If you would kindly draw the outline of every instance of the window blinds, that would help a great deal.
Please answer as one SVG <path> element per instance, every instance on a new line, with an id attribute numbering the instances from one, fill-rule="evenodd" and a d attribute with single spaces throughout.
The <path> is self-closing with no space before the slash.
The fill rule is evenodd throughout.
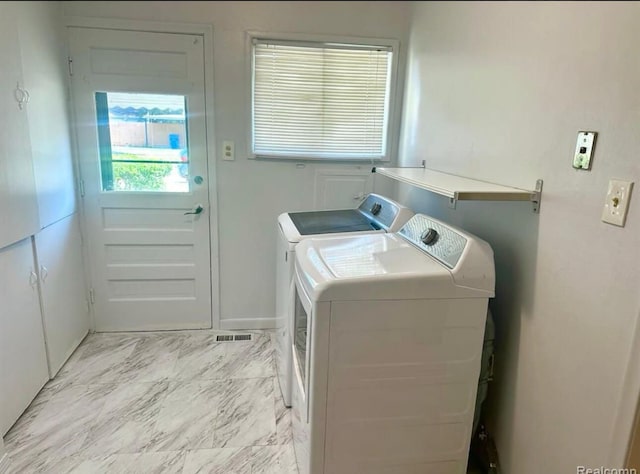
<path id="1" fill-rule="evenodd" d="M 254 156 L 339 159 L 385 159 L 392 51 L 390 47 L 317 43 L 295 43 L 253 40 L 253 97 L 252 105 L 253 119 L 252 142 Z"/>

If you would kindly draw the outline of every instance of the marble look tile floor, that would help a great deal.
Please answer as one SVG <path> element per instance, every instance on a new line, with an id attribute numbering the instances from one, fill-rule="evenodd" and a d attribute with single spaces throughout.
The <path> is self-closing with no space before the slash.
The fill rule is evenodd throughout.
<path id="1" fill-rule="evenodd" d="M 145 473 L 293 474 L 297 472 L 291 437 L 289 409 L 284 408 L 275 376 L 273 341 L 270 332 L 253 332 L 253 341 L 216 342 L 213 332 L 186 331 L 161 333 L 92 334 L 87 337 L 55 378 L 47 384 L 4 439 L 11 461 L 10 473 L 44 473 L 49 474 L 80 473 Z"/>

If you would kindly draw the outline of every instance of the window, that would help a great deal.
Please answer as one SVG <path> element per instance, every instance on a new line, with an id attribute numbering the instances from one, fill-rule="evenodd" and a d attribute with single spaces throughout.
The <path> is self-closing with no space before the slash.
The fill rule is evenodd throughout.
<path id="1" fill-rule="evenodd" d="M 391 46 L 333 43 L 308 43 L 260 39 L 254 38 L 252 44 L 252 152 L 254 157 L 297 158 L 344 160 L 388 160 L 388 134 L 393 51 Z"/>
<path id="2" fill-rule="evenodd" d="M 131 93 L 97 92 L 95 96 L 96 106 L 102 187 L 102 191 L 189 192 L 188 172 L 189 168 L 185 104 L 185 96 Z"/>

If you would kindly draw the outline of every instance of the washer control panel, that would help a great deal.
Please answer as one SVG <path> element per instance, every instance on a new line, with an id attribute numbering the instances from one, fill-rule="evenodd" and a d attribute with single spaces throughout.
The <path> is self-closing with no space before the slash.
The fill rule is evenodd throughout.
<path id="1" fill-rule="evenodd" d="M 399 234 L 421 250 L 427 253 L 448 267 L 452 269 L 456 266 L 462 254 L 467 243 L 467 238 L 451 228 L 440 222 L 421 214 L 416 214 L 400 229 Z"/>

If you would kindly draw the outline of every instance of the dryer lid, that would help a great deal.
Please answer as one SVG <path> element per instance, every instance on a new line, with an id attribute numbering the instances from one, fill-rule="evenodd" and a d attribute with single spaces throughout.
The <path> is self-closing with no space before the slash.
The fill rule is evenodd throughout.
<path id="1" fill-rule="evenodd" d="M 286 239 L 292 243 L 296 243 L 303 239 L 311 236 L 327 234 L 346 234 L 352 232 L 394 232 L 400 229 L 413 215 L 413 211 L 406 207 L 401 205 L 386 197 L 373 193 L 369 193 L 356 209 L 342 209 L 283 213 L 278 218 L 278 223 Z"/>
<path id="2" fill-rule="evenodd" d="M 305 212 L 297 212 L 289 213 L 290 218 L 301 235 L 323 234 L 364 231 L 380 230 L 380 226 L 355 209 L 348 210 L 315 211 Z"/>

